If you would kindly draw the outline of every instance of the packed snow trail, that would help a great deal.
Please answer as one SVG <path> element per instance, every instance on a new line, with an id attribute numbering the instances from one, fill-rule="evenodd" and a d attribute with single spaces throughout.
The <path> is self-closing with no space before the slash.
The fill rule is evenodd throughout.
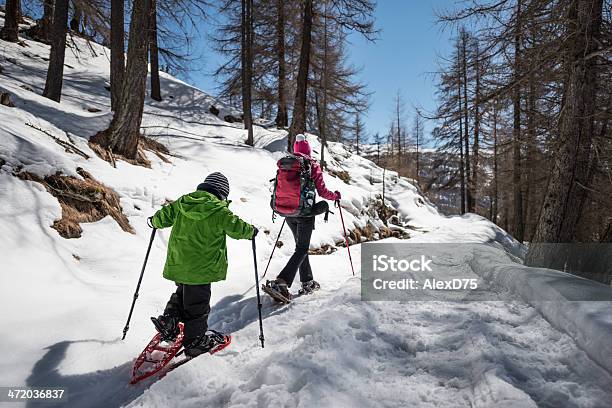
<path id="1" fill-rule="evenodd" d="M 284 407 L 397 407 L 404 406 L 427 407 L 608 407 L 612 397 L 612 377 L 591 360 L 570 338 L 551 327 L 535 309 L 518 300 L 514 302 L 503 301 L 462 303 L 428 302 L 362 302 L 360 298 L 360 279 L 348 277 L 348 261 L 344 250 L 332 255 L 311 257 L 315 276 L 322 284 L 322 289 L 313 295 L 300 297 L 287 306 L 276 305 L 267 297 L 264 306 L 266 349 L 259 348 L 256 303 L 254 297 L 229 296 L 219 301 L 213 308 L 209 324 L 216 329 L 234 333 L 234 344 L 221 355 L 194 361 L 155 384 L 130 406 L 136 407 L 178 406 L 253 407 L 277 406 Z"/>

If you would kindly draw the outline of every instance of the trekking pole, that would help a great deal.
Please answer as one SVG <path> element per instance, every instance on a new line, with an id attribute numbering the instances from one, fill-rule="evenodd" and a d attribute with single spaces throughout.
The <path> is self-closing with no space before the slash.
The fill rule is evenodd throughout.
<path id="1" fill-rule="evenodd" d="M 123 335 L 122 340 L 124 340 L 129 329 L 129 325 L 138 295 L 139 290 L 143 277 L 146 266 L 152 245 L 156 233 L 156 229 L 157 228 L 153 227 L 148 247 L 142 268 L 135 292 L 133 296 L 133 299 L 129 313 L 126 324 L 123 330 Z"/>
<path id="2" fill-rule="evenodd" d="M 282 225 L 275 242 L 274 247 L 271 253 L 266 267 L 264 273 L 261 278 L 262 280 L 266 275 L 271 262 L 272 257 L 276 248 L 282 232 L 284 226 L 286 222 L 286 218 L 284 218 L 283 221 Z"/>
<path id="3" fill-rule="evenodd" d="M 346 247 L 348 252 L 349 258 L 350 263 L 353 276 L 355 276 L 354 268 L 353 266 L 351 254 L 349 246 L 349 243 L 346 231 L 345 224 L 343 219 L 342 208 L 341 208 L 339 200 L 336 200 L 335 205 L 336 203 L 336 206 L 339 210 L 340 215 L 344 234 Z"/>
<path id="4" fill-rule="evenodd" d="M 258 306 L 259 323 L 260 333 L 259 340 L 260 338 L 262 348 L 264 348 L 264 335 L 263 331 L 262 312 L 262 307 L 260 295 L 258 270 L 257 266 L 256 249 L 255 237 L 252 238 L 252 244 L 254 264 L 256 285 L 256 290 Z"/>

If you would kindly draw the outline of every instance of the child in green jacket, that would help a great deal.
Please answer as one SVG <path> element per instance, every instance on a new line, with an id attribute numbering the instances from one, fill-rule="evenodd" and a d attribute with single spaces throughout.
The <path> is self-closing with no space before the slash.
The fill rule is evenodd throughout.
<path id="1" fill-rule="evenodd" d="M 167 256 L 163 276 L 177 284 L 177 291 L 172 294 L 163 314 L 157 318 L 152 317 L 152 321 L 164 339 L 170 341 L 175 339 L 179 332 L 178 323 L 184 322 L 184 337 L 183 342 L 186 356 L 193 357 L 209 351 L 223 341 L 225 337 L 219 333 L 208 329 L 207 321 L 210 310 L 211 283 L 225 280 L 228 266 L 226 240 L 226 235 L 236 239 L 253 239 L 258 230 L 232 213 L 228 208 L 229 182 L 223 174 L 216 172 L 206 177 L 205 181 L 198 186 L 195 192 L 182 196 L 178 200 L 156 212 L 151 221 L 154 227 L 159 229 L 173 226 L 168 245 Z"/>

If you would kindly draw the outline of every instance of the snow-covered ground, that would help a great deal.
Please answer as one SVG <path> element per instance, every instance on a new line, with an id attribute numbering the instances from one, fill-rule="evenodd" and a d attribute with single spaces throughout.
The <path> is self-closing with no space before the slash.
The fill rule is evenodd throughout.
<path id="1" fill-rule="evenodd" d="M 0 386 L 67 386 L 70 407 L 113 407 L 127 405 L 146 407 L 186 406 L 415 407 L 609 407 L 612 400 L 612 355 L 610 349 L 612 306 L 608 303 L 582 302 L 568 313 L 554 313 L 555 307 L 524 298 L 524 289 L 539 281 L 519 272 L 528 269 L 511 261 L 524 249 L 502 230 L 479 216 L 444 217 L 419 192 L 412 182 L 387 171 L 386 199 L 398 210 L 402 223 L 414 242 L 489 242 L 500 255 L 487 260 L 462 260 L 473 272 L 504 284 L 502 273 L 507 269 L 521 277 L 521 285 L 504 285 L 516 294 L 509 301 L 469 303 L 413 302 L 361 302 L 359 276 L 351 277 L 346 249 L 311 258 L 316 278 L 324 287 L 316 296 L 302 297 L 282 308 L 264 298 L 266 349 L 259 348 L 253 265 L 250 242 L 229 240 L 230 268 L 227 281 L 213 285 L 211 328 L 233 333 L 233 345 L 218 355 L 196 359 L 155 384 L 127 385 L 132 361 L 154 332 L 148 317 L 160 313 L 174 285 L 161 277 L 169 231 L 160 232 L 155 241 L 128 336 L 123 342 L 120 338 L 150 234 L 145 219 L 167 201 L 191 191 L 211 171 L 222 171 L 230 179 L 232 210 L 264 231 L 257 239 L 260 274 L 271 251 L 281 222 L 271 222 L 269 180 L 274 176 L 276 159 L 282 155 L 286 132 L 255 127 L 256 148 L 244 146 L 245 130 L 209 113 L 210 104 L 230 112 L 210 96 L 167 75 L 162 75 L 163 103 L 147 100 L 142 131 L 170 148 L 170 164 L 149 153 L 150 169 L 119 162 L 116 168 L 96 157 L 86 140 L 107 126 L 111 118 L 108 91 L 108 49 L 78 40 L 67 53 L 64 89 L 61 104 L 42 98 L 48 47 L 26 40 L 25 47 L 0 41 L 0 91 L 10 93 L 15 108 L 0 106 L 0 158 L 6 162 L 0 169 L 1 269 L 0 297 L 3 306 L 0 327 L 5 352 L 0 364 Z M 53 174 L 75 175 L 80 166 L 118 193 L 135 234 L 125 233 L 111 217 L 83 226 L 82 238 L 66 240 L 50 227 L 61 215 L 60 204 L 38 183 L 20 180 L 12 174 L 24 170 L 43 176 Z M 382 188 L 382 170 L 366 159 L 351 154 L 339 144 L 330 144 L 330 170 L 349 173 L 350 184 L 326 174 L 329 189 L 340 190 L 347 227 L 381 226 L 372 204 Z M 337 212 L 327 224 L 318 219 L 311 246 L 334 245 L 343 238 Z M 280 239 L 286 244 L 276 252 L 268 276 L 276 275 L 292 251 L 291 234 L 286 230 Z M 88 153 L 89 159 L 67 152 L 48 135 L 27 125 L 38 127 Z M 563 282 L 565 274 L 533 270 L 534 277 L 552 273 Z M 359 245 L 350 247 L 359 272 Z M 321 147 L 314 136 L 310 138 L 317 156 Z"/>

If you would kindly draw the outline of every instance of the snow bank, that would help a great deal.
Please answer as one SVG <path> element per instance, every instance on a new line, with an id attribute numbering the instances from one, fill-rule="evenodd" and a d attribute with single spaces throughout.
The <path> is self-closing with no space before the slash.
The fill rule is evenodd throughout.
<path id="1" fill-rule="evenodd" d="M 501 250 L 480 245 L 477 249 L 477 255 L 472 258 L 470 265 L 474 271 L 500 289 L 515 292 L 524 300 L 535 307 L 551 324 L 569 334 L 577 343 L 595 361 L 612 373 L 612 287 L 573 275 L 550 269 L 525 267 L 514 262 Z"/>

